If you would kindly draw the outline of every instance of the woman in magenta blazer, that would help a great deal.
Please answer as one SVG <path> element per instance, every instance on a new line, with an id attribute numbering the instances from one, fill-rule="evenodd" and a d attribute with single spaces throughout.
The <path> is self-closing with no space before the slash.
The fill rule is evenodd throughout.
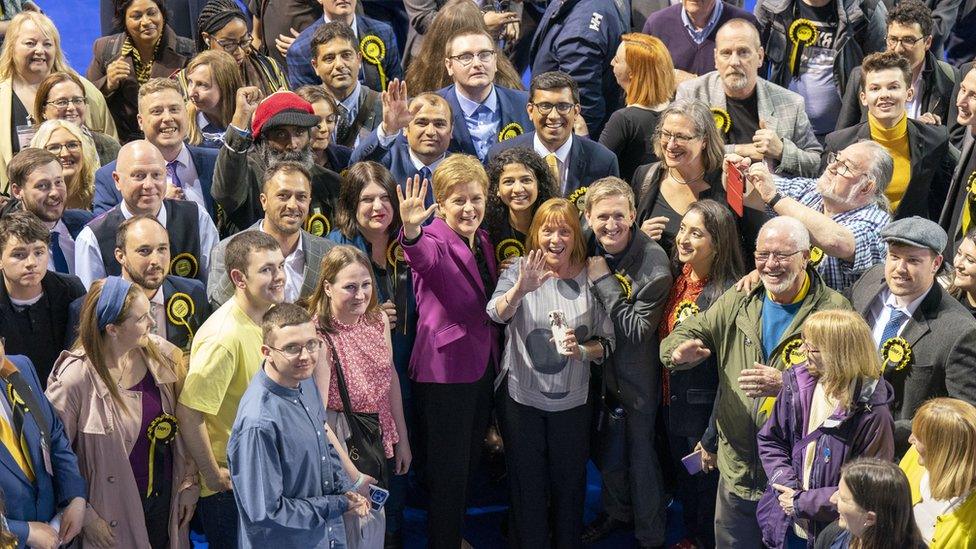
<path id="1" fill-rule="evenodd" d="M 416 337 L 408 372 L 413 383 L 419 425 L 424 434 L 428 491 L 430 495 L 428 518 L 429 547 L 457 549 L 460 545 L 468 476 L 479 454 L 489 420 L 489 405 L 495 369 L 499 356 L 499 330 L 486 314 L 486 305 L 497 280 L 496 262 L 486 231 L 479 229 L 484 216 L 488 178 L 480 162 L 473 156 L 455 154 L 442 161 L 433 174 L 434 204 L 425 209 L 428 182 L 415 177 L 405 183 L 406 192 L 397 187 L 403 228 L 399 239 L 406 261 L 412 270 L 419 317 Z M 421 226 L 436 210 L 439 214 L 428 226 Z"/>

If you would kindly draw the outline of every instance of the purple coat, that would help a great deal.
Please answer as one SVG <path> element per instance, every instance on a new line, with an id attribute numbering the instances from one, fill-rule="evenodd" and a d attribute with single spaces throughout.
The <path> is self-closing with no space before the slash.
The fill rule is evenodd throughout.
<path id="1" fill-rule="evenodd" d="M 861 456 L 874 457 L 890 461 L 894 458 L 893 421 L 888 404 L 892 399 L 892 388 L 886 380 L 867 380 L 857 384 L 855 403 L 850 411 L 837 410 L 818 428 L 805 436 L 816 379 L 801 365 L 784 371 L 782 389 L 777 397 L 772 415 L 758 434 L 759 454 L 769 481 L 757 508 L 757 519 L 763 531 L 763 542 L 770 548 L 783 548 L 788 531 L 793 525 L 795 518 L 808 520 L 807 529 L 810 533 L 808 547 L 812 547 L 818 533 L 838 516 L 836 508 L 829 500 L 839 484 L 841 467 L 846 462 Z M 797 489 L 794 499 L 794 516 L 786 516 L 779 504 L 777 491 L 772 488 L 773 483 Z M 809 490 L 801 490 L 806 445 L 816 439 L 815 462 L 812 467 Z"/>
<path id="2" fill-rule="evenodd" d="M 487 315 L 486 306 L 497 279 L 497 267 L 493 248 L 485 231 L 479 228 L 477 238 L 485 258 L 493 287 L 485 288 L 473 253 L 465 241 L 440 218 L 422 228 L 421 236 L 413 244 L 406 244 L 402 230 L 399 237 L 406 261 L 412 270 L 418 315 L 415 342 L 409 365 L 409 376 L 413 381 L 428 383 L 468 383 L 479 381 L 489 364 L 497 364 L 499 355 L 500 330 Z"/>

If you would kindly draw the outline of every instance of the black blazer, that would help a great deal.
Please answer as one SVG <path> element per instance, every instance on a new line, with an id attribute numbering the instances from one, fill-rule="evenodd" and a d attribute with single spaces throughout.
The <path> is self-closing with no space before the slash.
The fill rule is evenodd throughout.
<path id="1" fill-rule="evenodd" d="M 598 179 L 609 176 L 619 176 L 619 170 L 617 158 L 610 150 L 595 141 L 574 135 L 568 160 L 565 196 L 569 195 L 580 187 L 588 186 Z M 534 150 L 533 143 L 535 132 L 533 131 L 492 145 L 486 157 L 486 165 L 503 150 L 516 147 L 520 147 Z"/>
<path id="2" fill-rule="evenodd" d="M 897 210 L 891 214 L 893 220 L 917 215 L 937 222 L 947 197 L 951 179 L 959 153 L 949 145 L 949 136 L 946 127 L 926 124 L 908 119 L 908 135 L 911 170 L 910 181 Z M 828 134 L 825 141 L 825 149 L 821 167 L 821 173 L 826 167 L 827 153 L 838 152 L 859 141 L 872 139 L 868 122 L 862 122 L 854 126 Z"/>
<path id="3" fill-rule="evenodd" d="M 966 171 L 968 167 L 968 161 L 972 154 L 976 154 L 976 141 L 968 126 L 961 126 L 964 130 L 963 139 L 961 143 L 962 152 L 953 174 L 946 202 L 939 219 L 939 223 L 948 235 L 947 246 L 942 255 L 946 258 L 953 258 L 956 248 L 964 235 L 961 234 L 961 226 L 962 208 L 969 203 L 970 190 L 968 184 L 968 178 L 970 174 Z"/>
<path id="4" fill-rule="evenodd" d="M 961 82 L 973 67 L 976 61 L 970 61 L 960 66 L 955 84 L 949 97 L 950 107 L 948 115 L 948 125 L 950 133 L 950 141 L 957 149 L 963 149 L 963 139 L 969 127 L 960 125 L 957 120 L 958 112 L 956 101 L 960 87 Z"/>

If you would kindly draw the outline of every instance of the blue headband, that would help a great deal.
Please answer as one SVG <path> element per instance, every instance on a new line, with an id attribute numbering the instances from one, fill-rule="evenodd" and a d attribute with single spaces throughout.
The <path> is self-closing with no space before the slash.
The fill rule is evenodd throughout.
<path id="1" fill-rule="evenodd" d="M 95 309 L 99 330 L 104 330 L 107 325 L 116 321 L 125 301 L 125 298 L 133 283 L 116 276 L 110 276 L 105 278 L 101 293 L 97 302 Z"/>

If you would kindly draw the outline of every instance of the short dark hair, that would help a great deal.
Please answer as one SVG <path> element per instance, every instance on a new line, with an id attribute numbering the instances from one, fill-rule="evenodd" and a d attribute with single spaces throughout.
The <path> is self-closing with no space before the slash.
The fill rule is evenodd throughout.
<path id="1" fill-rule="evenodd" d="M 359 50 L 357 37 L 349 25 L 341 22 L 331 21 L 319 26 L 313 33 L 310 45 L 312 56 L 316 57 L 318 53 L 318 47 L 335 39 L 344 39 L 349 42 L 350 46 L 358 53 Z"/>
<path id="2" fill-rule="evenodd" d="M 18 210 L 5 215 L 0 221 L 0 252 L 1 254 L 11 237 L 15 237 L 23 243 L 31 243 L 40 241 L 47 245 L 50 239 L 50 233 L 38 217 L 28 211 Z"/>
<path id="3" fill-rule="evenodd" d="M 265 192 L 268 184 L 279 172 L 291 175 L 298 173 L 304 176 L 309 183 L 310 189 L 312 179 L 311 172 L 301 162 L 290 160 L 284 160 L 282 161 L 274 162 L 264 170 L 262 184 L 262 192 Z"/>
<path id="4" fill-rule="evenodd" d="M 934 22 L 931 9 L 923 3 L 917 0 L 905 0 L 898 3 L 888 12 L 887 21 L 888 26 L 894 23 L 906 26 L 910 26 L 914 24 L 918 24 L 922 33 L 923 37 L 931 35 Z"/>
<path id="5" fill-rule="evenodd" d="M 233 236 L 227 246 L 225 253 L 225 264 L 228 275 L 234 270 L 246 273 L 251 252 L 267 250 L 280 250 L 280 245 L 272 236 L 259 230 L 246 230 Z"/>
<path id="6" fill-rule="evenodd" d="M 902 73 L 906 86 L 910 87 L 912 81 L 910 64 L 906 57 L 894 52 L 886 51 L 884 52 L 877 52 L 870 54 L 864 58 L 861 65 L 862 75 L 860 86 L 860 90 L 864 92 L 868 73 L 891 69 L 899 69 Z"/>
<path id="7" fill-rule="evenodd" d="M 549 91 L 570 88 L 574 103 L 580 103 L 579 86 L 571 76 L 564 72 L 560 71 L 550 71 L 534 76 L 531 81 L 530 88 L 530 101 L 534 101 L 534 95 L 537 90 Z"/>
<path id="8" fill-rule="evenodd" d="M 159 220 L 155 216 L 147 214 L 139 214 L 125 220 L 118 226 L 116 234 L 115 247 L 124 251 L 128 232 L 131 226 L 140 221 L 149 220 L 155 223 L 165 230 L 165 228 Z"/>
<path id="9" fill-rule="evenodd" d="M 53 162 L 58 162 L 57 156 L 50 152 L 44 149 L 32 147 L 28 147 L 20 150 L 17 154 L 12 157 L 7 166 L 7 174 L 10 185 L 15 185 L 22 188 L 26 183 L 31 174 L 37 169 Z"/>
<path id="10" fill-rule="evenodd" d="M 269 343 L 269 336 L 272 331 L 278 329 L 312 322 L 312 318 L 308 311 L 298 305 L 291 303 L 283 303 L 272 306 L 263 316 L 261 325 L 263 344 Z"/>

